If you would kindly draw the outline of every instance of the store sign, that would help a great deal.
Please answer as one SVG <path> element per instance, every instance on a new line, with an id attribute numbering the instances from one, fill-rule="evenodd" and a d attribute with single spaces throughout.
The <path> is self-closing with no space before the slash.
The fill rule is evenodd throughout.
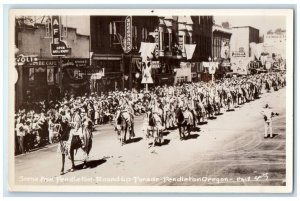
<path id="1" fill-rule="evenodd" d="M 25 64 L 34 62 L 38 61 L 38 58 L 35 56 L 26 56 L 22 54 L 21 54 L 17 56 L 16 61 L 17 65 L 23 65 Z"/>
<path id="2" fill-rule="evenodd" d="M 50 66 L 58 66 L 58 61 L 56 60 L 36 60 L 38 61 L 34 61 L 26 63 L 26 66 L 30 66 L 30 67 L 34 66 L 38 67 L 39 66 L 43 67 Z"/>
<path id="3" fill-rule="evenodd" d="M 51 25 L 52 23 L 52 42 L 50 45 L 51 52 L 52 56 L 64 56 L 70 53 L 71 48 L 68 48 L 65 42 L 61 40 L 61 30 L 60 17 L 58 16 L 52 16 Z"/>
<path id="4" fill-rule="evenodd" d="M 104 70 L 106 69 L 104 68 L 83 68 L 85 69 L 80 69 L 79 73 L 86 75 L 91 75 L 97 73 L 102 73 L 102 76 L 105 76 Z"/>
<path id="5" fill-rule="evenodd" d="M 159 69 L 160 67 L 160 62 L 158 61 L 151 61 L 151 68 L 154 69 Z"/>
<path id="6" fill-rule="evenodd" d="M 129 53 L 132 49 L 132 18 L 131 16 L 127 16 L 125 20 L 125 30 L 124 45 L 122 46 L 124 53 Z"/>
<path id="7" fill-rule="evenodd" d="M 246 57 L 246 54 L 243 47 L 241 47 L 240 46 L 239 51 L 232 52 L 232 56 L 235 57 Z"/>
<path id="8" fill-rule="evenodd" d="M 81 59 L 69 58 L 67 59 L 63 59 L 62 62 L 62 67 L 66 67 L 81 68 L 89 66 L 89 59 Z"/>

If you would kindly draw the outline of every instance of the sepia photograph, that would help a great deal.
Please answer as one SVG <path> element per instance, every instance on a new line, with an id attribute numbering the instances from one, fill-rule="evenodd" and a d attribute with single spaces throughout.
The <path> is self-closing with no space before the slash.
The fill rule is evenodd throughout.
<path id="1" fill-rule="evenodd" d="M 9 131 L 8 135 L 9 171 L 9 191 L 52 192 L 211 192 L 291 193 L 293 185 L 293 53 L 293 9 L 287 9 L 234 9 L 195 9 L 187 10 L 181 9 L 89 10 L 43 10 L 11 9 L 9 17 L 9 65 Z"/>

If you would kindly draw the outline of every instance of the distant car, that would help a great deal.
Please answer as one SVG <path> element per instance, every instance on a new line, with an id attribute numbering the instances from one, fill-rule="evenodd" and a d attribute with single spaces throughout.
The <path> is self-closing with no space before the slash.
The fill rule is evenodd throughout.
<path id="1" fill-rule="evenodd" d="M 224 77 L 227 78 L 238 77 L 242 76 L 240 74 L 231 72 L 227 72 Z"/>
<path id="2" fill-rule="evenodd" d="M 257 69 L 257 74 L 263 73 L 267 73 L 267 70 L 261 69 Z"/>

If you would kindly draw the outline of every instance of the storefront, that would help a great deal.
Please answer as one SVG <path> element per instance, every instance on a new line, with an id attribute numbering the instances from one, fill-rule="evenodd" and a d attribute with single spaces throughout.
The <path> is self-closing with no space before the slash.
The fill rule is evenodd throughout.
<path id="1" fill-rule="evenodd" d="M 33 101 L 52 100 L 57 98 L 60 96 L 59 85 L 59 70 L 58 66 L 59 63 L 57 59 L 40 58 L 36 57 L 31 61 L 29 62 L 25 62 L 21 65 L 19 64 L 17 65 L 18 75 L 19 79 L 18 80 L 16 86 L 17 87 L 16 92 L 18 92 L 19 99 L 18 103 L 29 102 Z"/>
<path id="2" fill-rule="evenodd" d="M 88 79 L 82 71 L 82 69 L 86 69 L 89 65 L 89 59 L 69 58 L 63 58 L 62 61 L 62 81 L 63 91 L 68 93 L 71 94 L 77 95 L 81 95 L 87 92 L 88 86 Z"/>

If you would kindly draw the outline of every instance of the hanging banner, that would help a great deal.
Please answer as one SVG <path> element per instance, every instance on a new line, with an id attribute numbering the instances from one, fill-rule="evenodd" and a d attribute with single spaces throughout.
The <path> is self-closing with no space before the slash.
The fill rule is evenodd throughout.
<path id="1" fill-rule="evenodd" d="M 153 80 L 151 74 L 151 62 L 149 61 L 147 62 L 143 62 L 142 73 L 143 74 L 141 83 L 144 84 L 152 84 L 153 82 Z"/>
<path id="2" fill-rule="evenodd" d="M 29 68 L 29 81 L 34 81 L 34 68 Z"/>
<path id="3" fill-rule="evenodd" d="M 226 59 L 228 59 L 230 54 L 229 51 L 229 44 L 226 42 L 222 42 L 221 51 L 221 58 Z"/>
<path id="4" fill-rule="evenodd" d="M 204 62 L 202 63 L 204 68 L 208 68 L 209 74 L 215 74 L 216 69 L 218 68 L 218 64 L 220 63 L 217 62 Z"/>
<path id="5" fill-rule="evenodd" d="M 152 57 L 156 44 L 157 43 L 149 43 L 141 42 L 141 46 L 139 52 L 141 55 L 141 57 L 143 62 L 147 62 L 150 59 L 152 59 Z"/>
<path id="6" fill-rule="evenodd" d="M 184 44 L 185 48 L 187 60 L 192 59 L 196 46 L 196 44 L 185 44 L 185 46 Z"/>
<path id="7" fill-rule="evenodd" d="M 48 85 L 53 85 L 54 83 L 54 68 L 52 67 L 47 67 L 47 81 Z"/>
<path id="8" fill-rule="evenodd" d="M 61 27 L 60 16 L 52 16 L 51 22 L 52 28 L 52 42 L 50 45 L 51 52 L 52 56 L 65 56 L 70 53 L 71 48 L 68 48 L 65 42 L 61 40 Z"/>
<path id="9" fill-rule="evenodd" d="M 249 57 L 245 58 L 233 57 L 235 58 L 231 58 L 231 68 L 233 71 L 233 73 L 244 74 L 242 75 L 248 74 L 248 69 L 250 61 L 251 63 L 252 58 Z"/>

